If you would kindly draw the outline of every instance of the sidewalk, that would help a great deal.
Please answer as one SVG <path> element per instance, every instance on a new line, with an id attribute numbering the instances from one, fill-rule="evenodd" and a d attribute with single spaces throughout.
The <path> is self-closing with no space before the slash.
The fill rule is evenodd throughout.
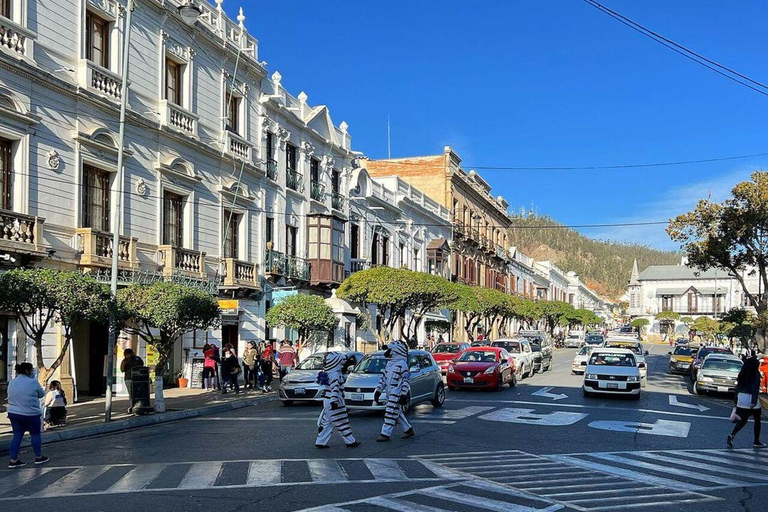
<path id="1" fill-rule="evenodd" d="M 265 394 L 258 391 L 241 392 L 240 394 L 229 393 L 224 395 L 217 391 L 181 388 L 171 388 L 164 391 L 167 412 L 159 414 L 155 413 L 142 416 L 126 413 L 130 403 L 127 397 L 113 399 L 113 407 L 112 422 L 104 423 L 104 397 L 67 406 L 67 425 L 46 431 L 43 435 L 43 442 L 48 443 L 91 436 L 192 417 L 216 414 L 257 404 L 277 400 L 277 393 L 273 391 Z M 6 413 L 0 413 L 0 454 L 7 452 L 11 437 L 11 427 Z M 29 445 L 29 436 L 26 435 L 23 446 Z"/>

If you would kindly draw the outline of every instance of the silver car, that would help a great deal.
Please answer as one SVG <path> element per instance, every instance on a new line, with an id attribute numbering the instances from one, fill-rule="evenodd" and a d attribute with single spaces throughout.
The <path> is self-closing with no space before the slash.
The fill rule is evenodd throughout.
<path id="1" fill-rule="evenodd" d="M 380 380 L 387 362 L 383 351 L 377 351 L 366 355 L 348 376 L 345 386 L 345 391 L 344 395 L 346 404 L 349 409 L 375 410 L 385 410 L 386 396 L 382 395 L 379 403 L 374 403 L 373 398 L 374 391 Z M 404 407 L 406 411 L 410 407 L 425 402 L 430 401 L 434 407 L 441 407 L 445 401 L 445 389 L 441 375 L 440 368 L 434 360 L 429 352 L 422 350 L 410 350 L 409 355 L 410 381 L 411 389 L 408 404 Z"/>
<path id="2" fill-rule="evenodd" d="M 287 374 L 285 378 L 281 381 L 279 389 L 279 397 L 284 405 L 290 405 L 295 401 L 311 401 L 322 402 L 321 386 L 317 383 L 318 374 L 322 369 L 325 353 L 315 353 L 299 363 L 294 370 Z M 352 366 L 360 362 L 363 356 L 362 352 L 345 352 L 348 359 L 353 357 L 354 361 Z"/>

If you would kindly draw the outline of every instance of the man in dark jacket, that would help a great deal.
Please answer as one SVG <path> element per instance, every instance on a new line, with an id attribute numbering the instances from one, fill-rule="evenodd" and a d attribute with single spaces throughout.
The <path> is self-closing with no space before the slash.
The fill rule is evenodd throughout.
<path id="1" fill-rule="evenodd" d="M 127 413 L 132 413 L 134 408 L 133 390 L 132 383 L 132 371 L 134 368 L 144 366 L 144 363 L 142 359 L 134 353 L 132 349 L 128 348 L 124 350 L 124 358 L 119 366 L 124 375 L 125 383 L 129 396 L 130 406 Z"/>

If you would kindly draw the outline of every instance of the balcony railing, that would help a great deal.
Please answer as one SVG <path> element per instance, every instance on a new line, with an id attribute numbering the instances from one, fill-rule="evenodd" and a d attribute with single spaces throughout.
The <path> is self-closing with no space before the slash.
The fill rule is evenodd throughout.
<path id="1" fill-rule="evenodd" d="M 17 56 L 21 56 L 33 59 L 34 40 L 36 36 L 34 32 L 4 17 L 0 16 L 0 46 L 8 50 Z"/>
<path id="2" fill-rule="evenodd" d="M 286 172 L 286 186 L 290 189 L 296 191 L 301 191 L 303 184 L 303 175 L 295 170 L 288 168 Z"/>
<path id="3" fill-rule="evenodd" d="M 111 266 L 114 252 L 113 239 L 113 234 L 91 228 L 78 228 L 76 232 L 79 240 L 79 248 L 82 253 L 80 257 L 80 265 L 87 266 Z M 118 250 L 118 267 L 138 269 L 139 265 L 136 248 L 137 238 L 124 236 L 120 236 Z"/>
<path id="4" fill-rule="evenodd" d="M 267 250 L 265 254 L 264 264 L 265 268 L 265 274 L 285 277 L 296 280 L 309 281 L 311 276 L 311 266 L 305 259 L 292 256 L 273 250 Z"/>
<path id="5" fill-rule="evenodd" d="M 200 251 L 176 247 L 172 245 L 161 245 L 158 247 L 159 263 L 163 274 L 168 275 L 180 274 L 192 277 L 206 278 L 205 263 L 205 253 Z"/>
<path id="6" fill-rule="evenodd" d="M 277 161 L 271 158 L 266 160 L 266 170 L 267 178 L 275 182 L 278 180 L 279 175 Z"/>
<path id="7" fill-rule="evenodd" d="M 17 251 L 43 251 L 43 227 L 44 219 L 32 216 L 17 213 L 7 210 L 0 209 L 0 250 Z"/>
<path id="8" fill-rule="evenodd" d="M 338 192 L 332 192 L 332 208 L 338 211 L 343 211 L 345 205 L 346 199 L 343 195 Z"/>
<path id="9" fill-rule="evenodd" d="M 311 181 L 310 192 L 310 198 L 316 201 L 321 202 L 324 200 L 325 191 L 324 185 L 315 181 Z"/>
<path id="10" fill-rule="evenodd" d="M 120 101 L 121 97 L 121 92 L 122 80 L 119 75 L 96 64 L 86 59 L 79 60 L 78 77 L 79 86 L 99 94 L 105 96 L 114 101 Z"/>
<path id="11" fill-rule="evenodd" d="M 235 287 L 256 289 L 260 288 L 258 280 L 258 265 L 256 264 L 232 258 L 224 258 L 224 264 L 223 287 Z"/>
<path id="12" fill-rule="evenodd" d="M 456 237 L 464 237 L 466 233 L 466 228 L 463 222 L 459 221 L 455 221 L 454 226 L 453 232 Z"/>
<path id="13" fill-rule="evenodd" d="M 371 268 L 371 264 L 370 260 L 365 259 L 361 258 L 352 258 L 350 264 L 350 272 L 352 273 L 370 269 Z"/>
<path id="14" fill-rule="evenodd" d="M 496 253 L 496 257 L 500 258 L 501 259 L 507 260 L 509 259 L 508 254 L 509 254 L 502 246 L 497 244 L 495 248 Z"/>
<path id="15" fill-rule="evenodd" d="M 228 153 L 233 157 L 250 162 L 252 159 L 252 145 L 245 139 L 239 135 L 229 130 L 225 130 L 225 146 Z"/>
<path id="16" fill-rule="evenodd" d="M 160 121 L 162 125 L 184 133 L 191 136 L 196 137 L 198 132 L 198 123 L 199 117 L 195 114 L 167 100 L 160 101 Z"/>

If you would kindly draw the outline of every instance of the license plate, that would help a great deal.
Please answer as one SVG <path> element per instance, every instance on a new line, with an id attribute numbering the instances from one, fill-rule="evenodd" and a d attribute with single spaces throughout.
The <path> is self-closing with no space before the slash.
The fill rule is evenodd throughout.
<path id="1" fill-rule="evenodd" d="M 721 386 L 717 386 L 717 390 L 718 392 L 722 392 L 724 393 L 728 392 L 728 387 Z"/>
<path id="2" fill-rule="evenodd" d="M 618 389 L 619 387 L 618 383 L 607 383 L 607 388 L 610 389 Z"/>
<path id="3" fill-rule="evenodd" d="M 474 379 L 470 377 L 465 377 L 463 380 L 464 383 L 473 383 L 474 381 Z"/>
<path id="4" fill-rule="evenodd" d="M 364 401 L 364 394 L 360 393 L 354 393 L 352 394 L 351 395 L 351 400 L 354 401 Z"/>
<path id="5" fill-rule="evenodd" d="M 296 388 L 293 392 L 297 395 L 302 395 L 306 394 L 306 389 L 304 388 Z"/>

